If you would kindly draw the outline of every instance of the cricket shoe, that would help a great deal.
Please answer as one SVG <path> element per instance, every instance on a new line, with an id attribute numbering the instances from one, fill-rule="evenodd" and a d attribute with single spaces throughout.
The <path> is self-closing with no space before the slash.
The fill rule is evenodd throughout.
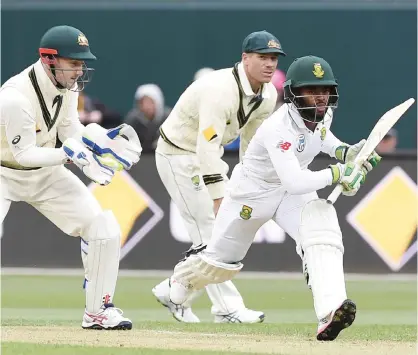
<path id="1" fill-rule="evenodd" d="M 339 308 L 332 312 L 326 317 L 320 320 L 318 327 L 317 340 L 322 341 L 331 341 L 337 338 L 337 337 L 342 330 L 349 327 L 354 322 L 356 314 L 356 304 L 351 300 L 348 299 L 343 302 Z"/>
<path id="2" fill-rule="evenodd" d="M 128 330 L 132 329 L 132 324 L 131 320 L 122 316 L 123 314 L 122 310 L 114 307 L 113 303 L 109 303 L 103 305 L 98 313 L 94 314 L 85 311 L 83 318 L 82 324 L 82 328 L 86 329 L 103 330 Z"/>
<path id="3" fill-rule="evenodd" d="M 261 323 L 264 321 L 265 317 L 264 313 L 259 311 L 250 310 L 250 309 L 245 308 L 229 314 L 221 315 L 215 315 L 214 323 L 248 323 L 246 324 L 255 323 Z"/>
<path id="4" fill-rule="evenodd" d="M 198 317 L 193 313 L 191 307 L 186 307 L 182 305 L 177 305 L 170 301 L 170 286 L 169 281 L 170 280 L 166 279 L 151 290 L 158 302 L 169 310 L 169 311 L 176 320 L 180 322 L 191 323 L 199 323 L 200 321 Z"/>

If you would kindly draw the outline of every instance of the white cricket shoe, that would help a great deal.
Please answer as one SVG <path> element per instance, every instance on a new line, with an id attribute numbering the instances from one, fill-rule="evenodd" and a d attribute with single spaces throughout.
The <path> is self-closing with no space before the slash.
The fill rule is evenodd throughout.
<path id="1" fill-rule="evenodd" d="M 114 307 L 113 303 L 109 303 L 103 305 L 98 313 L 94 314 L 85 311 L 83 318 L 82 324 L 82 328 L 86 329 L 103 330 L 101 329 L 110 330 L 128 330 L 132 329 L 132 324 L 131 320 L 122 316 L 123 314 L 122 310 Z"/>
<path id="2" fill-rule="evenodd" d="M 317 336 L 317 340 L 322 341 L 331 341 L 337 338 L 337 337 L 342 330 L 349 327 L 354 322 L 356 314 L 356 304 L 351 300 L 347 298 L 336 310 L 332 312 L 326 317 L 320 320 L 318 327 Z"/>
<path id="3" fill-rule="evenodd" d="M 167 307 L 170 312 L 175 319 L 180 322 L 191 323 L 199 323 L 200 321 L 198 317 L 193 313 L 191 307 L 186 307 L 181 305 L 177 305 L 170 301 L 170 288 L 169 279 L 167 279 L 162 282 L 154 287 L 152 291 L 158 302 L 165 307 Z"/>
<path id="4" fill-rule="evenodd" d="M 264 321 L 265 317 L 264 313 L 259 311 L 250 310 L 250 309 L 245 308 L 229 314 L 223 315 L 215 315 L 214 323 L 261 323 Z"/>

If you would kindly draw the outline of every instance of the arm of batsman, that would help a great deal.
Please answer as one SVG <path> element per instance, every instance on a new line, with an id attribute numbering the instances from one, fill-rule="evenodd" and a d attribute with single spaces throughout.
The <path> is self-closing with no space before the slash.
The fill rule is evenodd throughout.
<path id="1" fill-rule="evenodd" d="M 337 159 L 345 163 L 353 162 L 360 151 L 366 142 L 363 138 L 361 141 L 356 144 L 349 146 L 350 145 L 345 145 L 337 147 L 335 155 L 336 155 Z M 363 163 L 363 167 L 366 173 L 370 172 L 373 168 L 377 166 L 381 159 L 381 158 L 374 150 L 368 158 L 368 160 Z"/>
<path id="2" fill-rule="evenodd" d="M 62 148 L 70 161 L 74 163 L 89 179 L 101 185 L 108 185 L 111 181 L 114 175 L 114 171 L 115 161 L 110 158 L 102 157 L 98 156 L 89 150 L 81 143 L 73 138 L 67 138 L 63 144 Z"/>
<path id="3" fill-rule="evenodd" d="M 117 168 L 114 170 L 129 170 L 134 164 L 138 163 L 142 151 L 142 147 L 138 137 L 134 129 L 130 126 L 126 124 L 107 130 L 95 123 L 91 123 L 85 127 L 82 137 L 83 143 L 91 150 L 99 156 L 103 158 L 112 158 L 117 164 Z"/>

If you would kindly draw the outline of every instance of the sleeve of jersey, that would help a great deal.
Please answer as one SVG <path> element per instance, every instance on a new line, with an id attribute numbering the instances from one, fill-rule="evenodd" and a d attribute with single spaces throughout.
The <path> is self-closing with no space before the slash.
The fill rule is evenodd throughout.
<path id="1" fill-rule="evenodd" d="M 226 98 L 221 98 L 218 93 L 213 94 L 209 92 L 201 99 L 199 110 L 199 129 L 197 139 L 196 153 L 199 159 L 203 180 L 207 188 L 212 199 L 223 198 L 225 191 L 225 183 L 223 177 L 225 173 L 225 163 L 221 160 L 220 148 L 226 125 L 226 119 L 229 114 L 229 109 L 225 103 Z"/>
<path id="2" fill-rule="evenodd" d="M 332 158 L 336 158 L 336 152 L 337 148 L 344 146 L 348 146 L 348 144 L 344 143 L 334 136 L 334 134 L 329 130 L 327 130 L 325 138 L 322 147 L 321 151 L 327 154 Z"/>
<path id="3" fill-rule="evenodd" d="M 84 125 L 80 122 L 78 112 L 78 93 L 70 92 L 69 117 L 64 118 L 58 128 L 58 135 L 61 142 L 63 142 L 68 138 L 73 138 L 81 142 L 82 134 L 84 129 Z"/>
<path id="4" fill-rule="evenodd" d="M 5 125 L 5 133 L 11 151 L 16 161 L 21 165 L 25 167 L 43 167 L 59 165 L 63 164 L 66 160 L 66 155 L 62 149 L 39 147 L 36 146 L 36 122 L 33 116 L 31 105 L 27 99 L 17 92 L 6 97 L 2 97 L 0 101 L 1 103 L 0 108 L 3 121 Z"/>
<path id="5" fill-rule="evenodd" d="M 272 132 L 265 140 L 266 148 L 273 165 L 281 182 L 283 187 L 291 194 L 298 195 L 313 192 L 332 184 L 332 171 L 328 168 L 319 171 L 303 170 L 301 168 L 299 162 L 293 151 L 292 140 L 285 136 L 280 137 L 277 132 Z"/>

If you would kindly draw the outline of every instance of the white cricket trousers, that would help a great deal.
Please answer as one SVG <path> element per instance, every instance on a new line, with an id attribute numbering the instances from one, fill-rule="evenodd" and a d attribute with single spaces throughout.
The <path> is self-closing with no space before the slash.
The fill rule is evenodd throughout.
<path id="1" fill-rule="evenodd" d="M 300 232 L 303 211 L 308 202 L 318 199 L 317 192 L 300 195 L 290 195 L 281 187 L 270 186 L 265 182 L 254 177 L 250 177 L 241 164 L 238 164 L 233 171 L 226 195 L 220 207 L 214 226 L 212 237 L 204 252 L 211 259 L 225 263 L 233 263 L 243 260 L 247 253 L 259 228 L 270 219 L 274 221 L 289 235 L 295 240 L 297 246 L 303 242 Z M 339 306 L 347 297 L 344 280 L 343 261 L 343 251 L 335 245 L 342 242 L 334 237 L 335 233 L 330 234 L 325 227 L 322 240 L 304 250 L 314 302 L 315 311 L 319 321 Z M 339 228 L 338 220 L 334 220 L 332 224 L 336 233 Z M 330 214 L 329 218 L 333 218 L 334 214 Z M 303 238 L 307 238 L 306 234 Z"/>
<path id="2" fill-rule="evenodd" d="M 88 226 L 103 210 L 88 188 L 79 178 L 65 167 L 61 166 L 48 167 L 35 170 L 18 170 L 2 167 L 0 172 L 1 178 L 1 201 L 0 222 L 3 223 L 10 207 L 12 201 L 22 201 L 31 205 L 35 208 L 65 233 L 72 236 L 80 236 L 84 227 Z"/>
<path id="3" fill-rule="evenodd" d="M 194 247 L 203 244 L 207 244 L 210 240 L 215 219 L 213 208 L 213 202 L 206 187 L 203 182 L 199 161 L 197 156 L 193 154 L 181 155 L 172 155 L 160 153 L 157 148 L 156 157 L 156 164 L 158 172 L 163 183 L 171 198 L 178 208 Z M 245 307 L 243 300 L 239 292 L 231 281 L 229 281 L 219 284 L 214 284 L 206 286 L 206 291 L 213 305 L 211 312 L 216 315 L 229 314 Z"/>
<path id="4" fill-rule="evenodd" d="M 261 181 L 257 183 L 254 179 L 247 176 L 241 164 L 238 164 L 234 169 L 228 186 L 226 195 L 220 207 L 214 227 L 211 241 L 205 251 L 207 255 L 218 261 L 226 263 L 233 263 L 243 260 L 247 253 L 259 228 L 271 219 L 299 244 L 300 238 L 299 229 L 303 207 L 310 201 L 319 198 L 316 192 L 300 195 L 290 195 L 281 187 L 269 187 L 266 183 Z"/>

